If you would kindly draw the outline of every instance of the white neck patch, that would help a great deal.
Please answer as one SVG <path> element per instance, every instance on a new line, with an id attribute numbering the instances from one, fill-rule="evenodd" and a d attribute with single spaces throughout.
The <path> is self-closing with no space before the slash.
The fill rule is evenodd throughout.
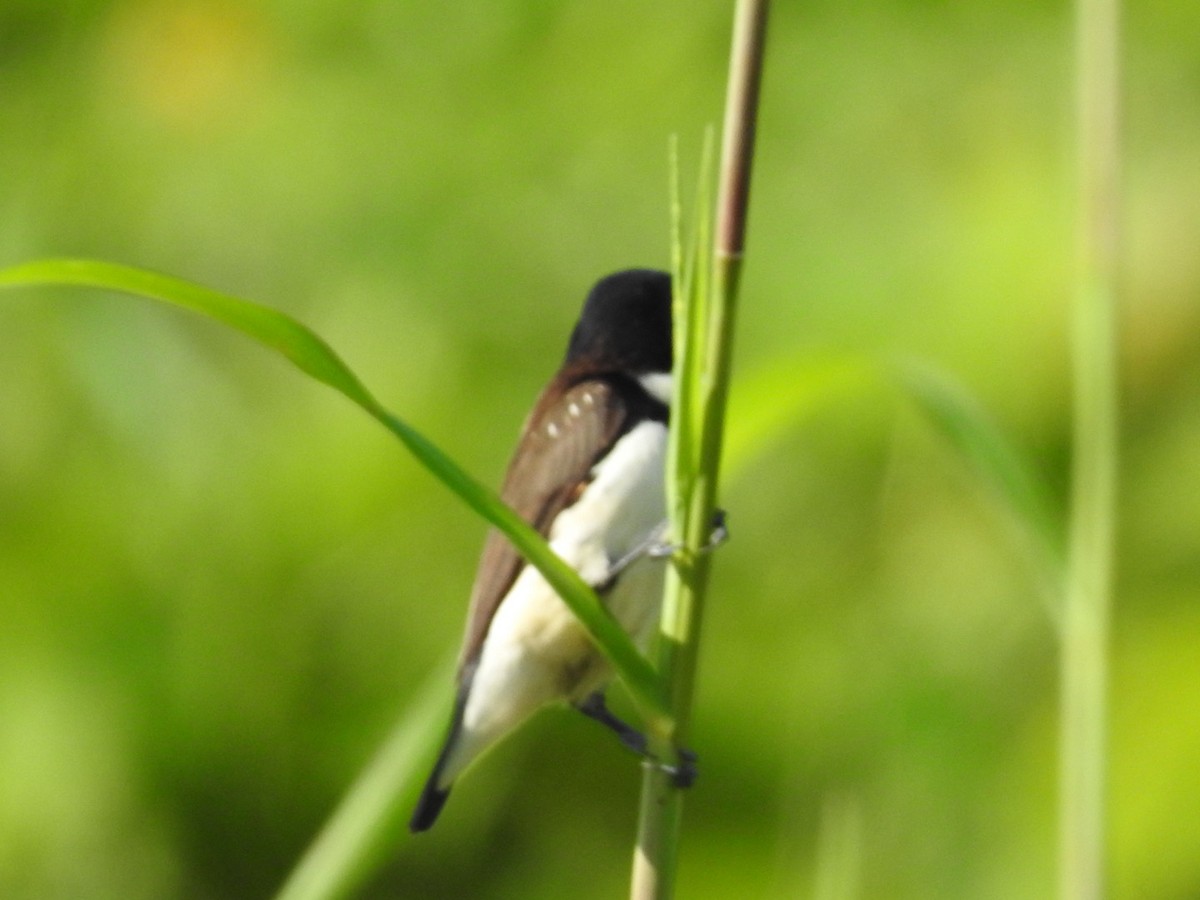
<path id="1" fill-rule="evenodd" d="M 673 386 L 673 376 L 669 373 L 650 373 L 638 376 L 638 381 L 643 388 L 650 396 L 669 406 L 672 398 Z"/>

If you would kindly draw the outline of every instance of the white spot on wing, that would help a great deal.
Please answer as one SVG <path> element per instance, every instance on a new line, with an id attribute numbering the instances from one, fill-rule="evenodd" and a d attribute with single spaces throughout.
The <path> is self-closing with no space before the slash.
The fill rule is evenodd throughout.
<path id="1" fill-rule="evenodd" d="M 571 416 L 578 417 L 581 413 L 579 406 L 573 402 L 569 404 L 568 410 Z"/>
<path id="2" fill-rule="evenodd" d="M 550 422 L 547 426 L 546 430 L 550 438 L 557 438 L 559 434 L 559 428 L 554 422 Z"/>

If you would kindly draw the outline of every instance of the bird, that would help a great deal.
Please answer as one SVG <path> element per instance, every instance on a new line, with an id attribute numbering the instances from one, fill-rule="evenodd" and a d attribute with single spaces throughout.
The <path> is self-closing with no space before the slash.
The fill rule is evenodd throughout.
<path id="1" fill-rule="evenodd" d="M 560 367 L 542 391 L 525 422 L 499 494 L 599 595 L 609 612 L 644 651 L 656 628 L 662 594 L 666 517 L 664 476 L 672 377 L 671 278 L 666 272 L 633 268 L 602 277 L 588 293 Z M 455 781 L 470 764 L 540 709 L 563 701 L 615 731 L 624 745 L 647 756 L 645 736 L 607 710 L 603 690 L 612 675 L 610 666 L 563 600 L 497 529 L 486 537 L 470 599 L 467 625 L 457 669 L 455 702 L 449 731 L 408 824 L 413 832 L 427 831 L 439 817 Z"/>

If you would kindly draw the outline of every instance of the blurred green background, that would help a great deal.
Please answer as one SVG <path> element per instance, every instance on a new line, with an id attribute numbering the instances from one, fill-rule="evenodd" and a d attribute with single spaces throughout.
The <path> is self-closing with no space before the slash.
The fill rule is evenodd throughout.
<path id="1" fill-rule="evenodd" d="M 525 410 L 556 363 L 589 283 L 617 267 L 667 264 L 667 138 L 678 132 L 687 174 L 721 105 L 731 11 L 727 2 L 491 3 L 7 0 L 0 8 L 0 266 L 50 254 L 97 257 L 160 269 L 287 310 L 327 338 L 383 400 L 487 481 L 498 482 Z M 86 292 L 7 292 L 0 297 L 0 897 L 13 898 L 253 898 L 276 887 L 438 661 L 457 646 L 483 528 L 364 414 L 238 336 L 141 301 Z M 865 898 L 1049 898 L 1054 888 L 1057 691 L 1054 629 L 1006 523 L 958 460 L 912 409 L 883 392 L 846 390 L 734 461 L 723 495 L 735 539 L 721 551 L 705 631 L 694 736 L 703 774 L 687 803 L 681 897 L 805 897 L 840 877 Z M 1068 306 L 1074 242 L 1070 5 L 1022 1 L 817 3 L 777 5 L 771 27 L 736 362 L 734 434 L 768 397 L 754 373 L 844 353 L 917 355 L 955 374 L 974 390 L 1061 497 L 1069 452 Z M 1200 897 L 1200 76 L 1200 4 L 1188 0 L 1128 4 L 1126 57 L 1125 280 L 1118 598 L 1112 640 L 1111 869 L 1114 898 Z M 637 765 L 588 721 L 547 712 L 470 774 L 432 834 L 404 842 L 366 897 L 609 898 L 626 891 L 639 781 Z"/>

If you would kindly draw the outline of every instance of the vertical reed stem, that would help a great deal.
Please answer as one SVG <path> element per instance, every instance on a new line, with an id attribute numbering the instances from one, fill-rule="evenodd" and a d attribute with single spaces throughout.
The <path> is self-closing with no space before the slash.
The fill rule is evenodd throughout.
<path id="1" fill-rule="evenodd" d="M 672 539 L 680 545 L 668 573 L 662 618 L 659 666 L 674 717 L 669 733 L 650 736 L 660 758 L 677 760 L 677 748 L 687 741 L 702 610 L 711 557 L 702 550 L 709 541 L 715 507 L 725 409 L 729 380 L 735 304 L 743 251 L 751 165 L 768 0 L 739 0 L 735 16 L 717 205 L 717 232 L 710 248 L 703 223 L 712 219 L 709 209 L 699 209 L 701 244 L 690 286 L 685 286 L 677 259 L 673 290 L 697 309 L 675 305 L 678 335 L 675 363 L 676 383 L 672 411 L 672 450 L 667 477 L 670 482 Z M 682 792 L 660 766 L 646 765 L 631 886 L 633 900 L 663 900 L 673 895 L 682 815 Z"/>
<path id="2" fill-rule="evenodd" d="M 1119 182 L 1118 96 L 1119 0 L 1076 0 L 1079 201 L 1078 216 L 1078 265 L 1073 322 L 1074 409 L 1073 455 L 1067 589 L 1063 622 L 1061 663 L 1060 834 L 1060 897 L 1064 900 L 1098 900 L 1105 894 L 1105 794 L 1107 744 L 1108 634 L 1112 592 L 1117 464 L 1117 408 L 1116 313 L 1119 243 L 1118 228 Z"/>

